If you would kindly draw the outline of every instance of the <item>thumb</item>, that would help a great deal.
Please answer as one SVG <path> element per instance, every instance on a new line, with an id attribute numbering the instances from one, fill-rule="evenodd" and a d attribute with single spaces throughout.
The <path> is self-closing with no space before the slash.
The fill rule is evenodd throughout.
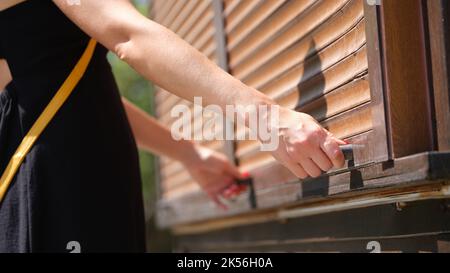
<path id="1" fill-rule="evenodd" d="M 345 145 L 349 144 L 349 143 L 336 137 L 330 132 L 327 129 L 326 132 L 329 138 L 330 138 L 334 141 L 339 145 Z"/>
<path id="2" fill-rule="evenodd" d="M 340 145 L 345 145 L 349 144 L 349 143 L 343 140 L 337 138 L 333 136 L 332 139 L 337 143 Z"/>
<path id="3" fill-rule="evenodd" d="M 227 173 L 235 178 L 239 179 L 243 179 L 245 178 L 243 174 L 241 174 L 238 168 L 234 165 L 228 162 L 227 161 L 225 168 L 225 170 Z"/>

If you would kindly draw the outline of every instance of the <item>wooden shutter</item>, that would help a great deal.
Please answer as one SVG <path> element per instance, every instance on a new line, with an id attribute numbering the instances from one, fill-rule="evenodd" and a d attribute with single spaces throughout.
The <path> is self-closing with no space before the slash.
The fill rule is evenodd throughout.
<path id="1" fill-rule="evenodd" d="M 222 10 L 214 15 L 224 19 L 224 29 L 214 31 L 222 31 L 226 39 L 227 68 L 232 75 L 276 100 L 282 106 L 311 114 L 335 135 L 351 142 L 364 144 L 366 148 L 356 151 L 353 164 L 362 165 L 387 159 L 386 127 L 384 117 L 378 34 L 377 16 L 373 7 L 368 7 L 364 0 L 273 0 L 269 1 L 249 0 L 223 0 Z M 254 178 L 254 201 L 247 195 L 236 201 L 228 212 L 220 211 L 204 196 L 189 194 L 199 191 L 178 163 L 163 158 L 162 177 L 161 217 L 167 225 L 191 222 L 241 213 L 251 209 L 251 203 L 256 201 L 258 208 L 266 208 L 284 204 L 316 194 L 323 184 L 317 184 L 308 190 L 308 181 L 300 184 L 296 177 L 274 160 L 269 153 L 261 152 L 258 141 L 236 141 L 235 157 L 241 170 L 251 172 Z M 213 55 L 204 48 L 219 48 L 213 38 L 214 32 L 212 2 L 208 0 L 187 1 L 155 1 L 155 20 L 168 26 L 217 62 L 221 54 Z M 157 97 L 158 112 L 163 123 L 169 124 L 173 121 L 166 116 L 171 107 L 181 101 L 161 89 Z M 330 192 L 337 193 L 351 189 L 340 185 L 332 185 Z M 223 142 L 213 142 L 219 148 L 224 146 Z M 204 7 L 203 15 L 194 19 Z M 368 44 L 366 33 L 370 34 Z M 189 31 L 186 25 L 192 25 Z M 238 135 L 246 133 L 242 130 Z M 372 24 L 367 24 L 368 18 Z M 211 46 L 201 46 L 207 43 Z"/>
<path id="2" fill-rule="evenodd" d="M 214 14 L 211 1 L 195 0 L 184 1 L 174 0 L 155 0 L 153 4 L 152 14 L 155 21 L 169 28 L 208 57 L 208 58 L 217 63 L 215 32 L 215 28 L 213 22 Z M 193 194 L 201 194 L 198 186 L 192 179 L 187 171 L 182 164 L 169 158 L 163 157 L 159 159 L 160 165 L 160 183 L 159 187 L 160 195 L 160 206 L 164 207 L 166 203 L 169 203 L 181 197 Z M 193 104 L 172 94 L 158 87 L 156 98 L 156 111 L 159 121 L 170 128 L 175 119 L 171 117 L 170 112 L 175 105 L 187 105 L 192 108 Z M 217 150 L 221 151 L 224 147 L 223 143 L 218 141 L 203 144 Z"/>
<path id="3" fill-rule="evenodd" d="M 215 204 L 204 194 L 181 163 L 162 156 L 159 160 L 159 176 L 158 219 L 161 226 L 209 217 L 213 214 L 219 216 L 225 214 L 216 208 Z M 152 19 L 170 29 L 205 55 L 212 61 L 223 66 L 224 61 L 220 58 L 217 33 L 215 18 L 215 2 L 208 0 L 155 0 L 152 5 Z M 163 124 L 170 127 L 176 119 L 171 117 L 170 112 L 175 105 L 188 105 L 193 113 L 193 104 L 176 96 L 161 88 L 157 88 L 157 92 L 155 100 L 158 120 Z M 203 145 L 226 154 L 229 153 L 229 143 L 218 140 L 199 142 Z M 195 127 L 192 118 L 191 125 L 195 134 L 201 133 L 202 128 Z M 234 212 L 250 209 L 244 205 Z"/>
<path id="4" fill-rule="evenodd" d="M 252 86 L 271 97 L 283 106 L 310 114 L 335 135 L 340 138 L 370 146 L 372 142 L 374 128 L 371 86 L 369 79 L 368 51 L 366 37 L 366 19 L 364 15 L 364 0 L 294 0 L 288 1 L 278 0 L 276 1 L 241 1 L 225 10 L 230 72 L 245 83 Z M 291 185 L 286 183 L 298 180 L 268 153 L 261 152 L 258 141 L 238 141 L 235 155 L 242 170 L 249 171 L 254 175 L 258 208 L 269 207 L 298 199 L 302 185 L 298 183 Z M 367 148 L 355 152 L 357 164 L 371 163 L 374 159 Z"/>

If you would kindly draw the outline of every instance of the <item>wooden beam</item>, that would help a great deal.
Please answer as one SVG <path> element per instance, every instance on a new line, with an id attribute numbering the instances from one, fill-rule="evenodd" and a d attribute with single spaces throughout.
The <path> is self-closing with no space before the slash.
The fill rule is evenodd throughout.
<path id="1" fill-rule="evenodd" d="M 217 47 L 216 51 L 217 51 L 219 66 L 228 73 L 229 71 L 229 63 L 228 56 L 227 41 L 225 29 L 224 5 L 222 0 L 213 0 L 213 6 L 215 17 L 214 15 L 215 36 Z M 233 162 L 235 162 L 234 154 L 235 150 L 235 145 L 234 141 L 230 140 L 224 140 L 224 149 L 225 153 L 229 159 Z M 233 124 L 225 118 L 224 130 L 229 131 L 233 130 Z"/>
<path id="2" fill-rule="evenodd" d="M 289 207 L 316 206 L 325 202 L 336 202 L 336 200 L 344 200 L 348 198 L 375 197 L 380 198 L 384 196 L 395 194 L 406 194 L 411 187 L 416 193 L 420 187 L 435 188 L 434 184 L 444 181 L 450 181 L 450 168 L 446 162 L 450 162 L 450 153 L 440 153 L 434 152 L 414 155 L 399 159 L 389 163 L 378 163 L 354 168 L 326 176 L 301 182 L 292 177 L 291 182 L 283 184 L 278 181 L 270 181 L 270 175 L 278 171 L 277 180 L 283 173 L 281 167 L 275 165 L 271 168 L 264 168 L 264 173 L 260 173 L 259 180 L 255 182 L 255 186 L 258 210 L 252 210 L 246 195 L 241 196 L 233 203 L 228 211 L 223 211 L 213 208 L 214 204 L 208 201 L 208 197 L 202 193 L 198 193 L 165 203 L 160 202 L 159 217 L 163 220 L 162 227 L 186 226 L 189 222 L 193 225 L 216 222 L 228 223 L 227 220 L 236 217 L 247 220 L 237 222 L 242 223 L 251 222 L 251 216 L 265 211 L 269 212 Z M 259 215 L 258 219 L 266 217 Z M 189 208 L 184 204 L 190 204 Z"/>
<path id="3" fill-rule="evenodd" d="M 172 229 L 176 235 L 188 235 L 206 233 L 226 229 L 236 228 L 277 221 L 282 222 L 290 221 L 313 216 L 317 217 L 329 215 L 331 213 L 336 213 L 376 207 L 386 205 L 396 205 L 399 211 L 410 203 L 420 201 L 450 199 L 450 186 L 448 182 L 446 183 L 438 183 L 426 185 L 421 185 L 399 188 L 389 189 L 385 189 L 381 191 L 369 191 L 355 195 L 343 196 L 335 198 L 312 202 L 308 202 L 289 207 L 284 207 L 268 210 L 263 210 L 247 214 L 215 220 L 174 226 Z"/>
<path id="4" fill-rule="evenodd" d="M 428 17 L 428 27 L 431 56 L 433 84 L 434 104 L 436 115 L 437 145 L 440 151 L 450 150 L 450 82 L 449 84 L 450 75 L 450 1 L 446 0 L 431 0 L 427 1 Z"/>
<path id="5" fill-rule="evenodd" d="M 423 6 L 424 0 L 386 0 L 380 5 L 383 44 L 384 74 L 386 85 L 386 102 L 392 154 L 393 159 L 422 152 L 434 150 L 432 118 L 431 109 L 430 86 L 429 69 L 427 61 L 427 40 L 424 23 L 424 18 L 426 11 Z"/>
<path id="6" fill-rule="evenodd" d="M 413 202 L 397 206 L 390 204 L 381 205 L 368 208 L 356 209 L 294 219 L 287 221 L 273 221 L 248 225 L 196 234 L 177 236 L 177 249 L 187 252 L 237 252 L 339 252 L 372 252 L 369 242 L 375 241 L 379 243 L 381 252 L 448 252 L 450 239 L 450 224 L 447 207 L 450 202 L 446 200 L 432 200 Z"/>
<path id="7" fill-rule="evenodd" d="M 372 158 L 374 162 L 387 161 L 385 160 L 391 159 L 390 144 L 388 136 L 387 118 L 386 117 L 385 107 L 386 101 L 384 91 L 385 91 L 383 74 L 382 53 L 383 50 L 381 40 L 379 10 L 379 6 L 373 5 L 368 5 L 367 1 L 364 1 L 364 14 L 366 22 L 365 26 L 366 28 L 367 53 L 371 98 L 372 112 L 373 134 L 372 141 L 376 143 L 372 148 Z"/>

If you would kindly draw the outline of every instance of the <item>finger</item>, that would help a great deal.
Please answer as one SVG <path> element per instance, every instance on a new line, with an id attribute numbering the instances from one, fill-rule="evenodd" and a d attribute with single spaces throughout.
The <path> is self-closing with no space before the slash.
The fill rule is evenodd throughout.
<path id="1" fill-rule="evenodd" d="M 331 162 L 326 154 L 319 148 L 319 149 L 311 154 L 311 158 L 314 163 L 322 170 L 326 172 L 330 170 L 333 166 L 332 162 Z"/>
<path id="2" fill-rule="evenodd" d="M 234 194 L 235 196 L 235 193 L 239 192 L 240 188 L 237 184 L 232 184 L 232 185 L 228 187 L 228 188 L 223 191 L 222 196 L 228 199 L 229 198 L 231 198 Z"/>
<path id="3" fill-rule="evenodd" d="M 308 175 L 314 178 L 319 177 L 322 173 L 321 169 L 318 167 L 316 163 L 315 164 L 311 158 L 300 157 L 299 160 L 299 164 L 301 165 Z"/>
<path id="4" fill-rule="evenodd" d="M 325 130 L 328 136 L 329 137 L 333 140 L 337 142 L 339 146 L 340 145 L 346 145 L 350 143 L 346 142 L 348 141 L 342 140 L 336 137 L 330 132 L 326 130 Z"/>
<path id="5" fill-rule="evenodd" d="M 339 144 L 337 145 L 348 145 L 349 143 L 347 141 L 339 139 L 335 137 L 333 137 L 331 138 Z"/>
<path id="6" fill-rule="evenodd" d="M 209 195 L 213 202 L 221 209 L 226 211 L 227 209 L 228 211 L 228 207 L 218 198 L 218 196 L 210 194 L 211 195 Z"/>
<path id="7" fill-rule="evenodd" d="M 285 149 L 282 149 L 279 154 L 275 157 L 282 165 L 288 169 L 297 177 L 301 179 L 305 179 L 309 176 L 308 175 L 304 169 L 294 160 L 293 160 Z"/>
<path id="8" fill-rule="evenodd" d="M 251 176 L 251 174 L 249 172 L 245 171 L 246 172 L 242 172 L 241 175 L 243 178 L 244 179 L 252 177 Z"/>
<path id="9" fill-rule="evenodd" d="M 343 167 L 345 162 L 344 156 L 342 152 L 339 147 L 338 142 L 333 139 L 332 137 L 329 137 L 325 139 L 325 140 L 321 145 L 321 147 L 332 163 L 334 167 L 339 168 Z"/>
<path id="10" fill-rule="evenodd" d="M 241 192 L 239 187 L 236 191 L 233 191 L 229 198 L 230 199 L 236 198 Z"/>
<path id="11" fill-rule="evenodd" d="M 239 193 L 240 193 L 244 192 L 248 190 L 248 186 L 246 185 L 240 185 L 239 188 Z"/>
<path id="12" fill-rule="evenodd" d="M 221 193 L 228 189 L 229 187 L 235 183 L 235 179 L 230 176 L 225 175 L 222 177 L 214 180 L 216 181 L 212 187 L 210 192 L 217 192 Z"/>
<path id="13" fill-rule="evenodd" d="M 225 169 L 226 173 L 234 177 L 235 178 L 239 179 L 243 179 L 245 178 L 243 174 L 241 174 L 241 173 L 237 167 L 230 163 L 227 163 L 225 167 Z"/>
<path id="14" fill-rule="evenodd" d="M 316 177 L 320 176 L 322 173 L 321 169 L 311 158 L 307 157 L 302 154 L 293 152 L 289 153 L 288 152 L 288 156 L 295 162 L 295 165 L 300 166 L 307 175 L 307 176 Z M 312 151 L 308 153 L 312 155 L 317 154 L 317 148 L 316 151 Z M 324 165 L 327 164 L 325 160 Z"/>
<path id="15" fill-rule="evenodd" d="M 233 184 L 225 190 L 223 192 L 221 195 L 225 198 L 228 199 L 232 198 L 242 193 L 243 192 L 247 191 L 248 187 L 247 185 L 243 185 Z"/>
<path id="16" fill-rule="evenodd" d="M 295 161 L 291 160 L 287 162 L 284 162 L 283 165 L 288 168 L 291 172 L 299 178 L 301 179 L 305 179 L 309 176 L 308 174 L 301 165 L 297 164 Z"/>

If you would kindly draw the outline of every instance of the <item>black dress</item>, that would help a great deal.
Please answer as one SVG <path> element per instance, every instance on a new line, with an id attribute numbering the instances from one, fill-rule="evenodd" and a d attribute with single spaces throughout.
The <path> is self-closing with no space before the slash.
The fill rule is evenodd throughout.
<path id="1" fill-rule="evenodd" d="M 94 55 L 85 74 L 69 98 L 39 138 L 21 166 L 0 207 L 0 252 L 70 252 L 72 242 L 84 252 L 143 252 L 145 248 L 143 207 L 137 149 L 106 55 L 108 50 L 98 44 Z M 24 136 L 69 74 L 87 46 L 89 37 L 70 21 L 51 1 L 30 0 L 0 12 L 0 58 L 6 59 L 9 64 L 14 80 L 0 96 L 0 174 L 4 170 L 10 158 Z"/>

